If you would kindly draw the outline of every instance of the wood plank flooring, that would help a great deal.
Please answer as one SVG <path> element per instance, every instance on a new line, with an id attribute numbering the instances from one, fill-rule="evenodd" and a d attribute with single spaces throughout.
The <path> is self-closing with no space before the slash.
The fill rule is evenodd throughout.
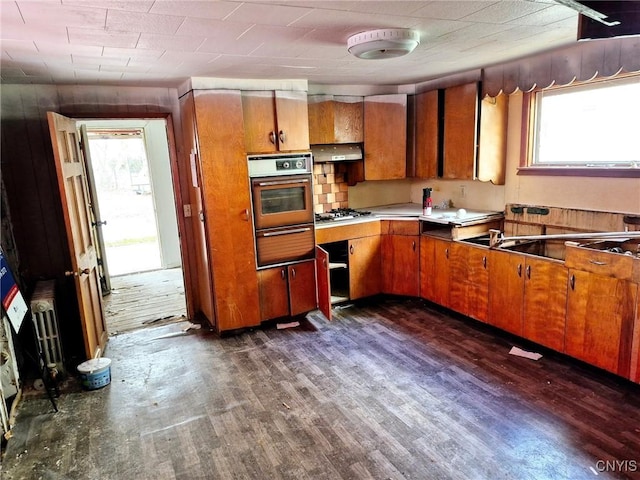
<path id="1" fill-rule="evenodd" d="M 172 268 L 111 277 L 111 293 L 103 298 L 106 324 L 110 335 L 145 327 L 151 325 L 161 325 L 186 319 L 186 308 L 182 270 L 178 268 Z"/>
<path id="2" fill-rule="evenodd" d="M 336 310 L 331 324 L 315 311 L 297 328 L 281 330 L 268 326 L 223 339 L 204 329 L 182 333 L 185 322 L 122 334 L 109 340 L 106 355 L 112 359 L 112 384 L 100 390 L 80 391 L 71 381 L 59 401 L 60 413 L 53 413 L 46 397 L 27 397 L 20 405 L 17 420 L 2 465 L 4 479 L 336 479 L 532 479 L 640 479 L 640 398 L 638 386 L 539 348 L 544 358 L 534 361 L 507 354 L 513 344 L 531 350 L 532 346 L 472 321 L 445 313 L 417 299 L 385 298 Z"/>

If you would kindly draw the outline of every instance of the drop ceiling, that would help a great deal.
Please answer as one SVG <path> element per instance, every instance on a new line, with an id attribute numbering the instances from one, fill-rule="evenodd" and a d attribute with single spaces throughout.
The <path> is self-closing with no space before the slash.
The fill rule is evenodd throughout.
<path id="1" fill-rule="evenodd" d="M 88 84 L 176 87 L 190 77 L 269 79 L 306 79 L 311 84 L 364 85 L 410 84 L 491 65 L 574 43 L 577 36 L 577 12 L 552 0 L 394 1 L 259 1 L 81 0 L 13 1 L 1 0 L 0 5 L 1 83 Z M 346 47 L 348 37 L 362 31 L 382 28 L 410 28 L 420 31 L 421 43 L 409 56 L 383 60 L 362 60 L 349 55 Z"/>

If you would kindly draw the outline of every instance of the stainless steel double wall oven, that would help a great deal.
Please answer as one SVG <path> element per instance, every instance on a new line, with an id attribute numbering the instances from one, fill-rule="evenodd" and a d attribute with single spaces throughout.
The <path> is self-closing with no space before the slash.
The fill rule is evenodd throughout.
<path id="1" fill-rule="evenodd" d="M 256 242 L 257 266 L 261 267 L 314 258 L 315 246 L 312 177 L 312 156 L 310 152 L 297 153 L 258 155 L 248 155 L 248 164 L 251 187 Z"/>

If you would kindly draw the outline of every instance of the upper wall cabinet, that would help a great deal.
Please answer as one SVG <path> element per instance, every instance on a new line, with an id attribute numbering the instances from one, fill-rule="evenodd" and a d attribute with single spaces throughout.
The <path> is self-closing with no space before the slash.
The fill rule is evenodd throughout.
<path id="1" fill-rule="evenodd" d="M 309 138 L 311 144 L 358 143 L 363 142 L 363 97 L 355 96 L 314 95 L 308 97 L 309 125 Z"/>
<path id="2" fill-rule="evenodd" d="M 406 177 L 406 143 L 407 121 L 407 96 L 402 94 L 368 96 L 364 100 L 364 126 L 365 180 L 379 180 L 400 179 Z"/>
<path id="3" fill-rule="evenodd" d="M 284 151 L 309 150 L 309 141 L 307 95 L 305 91 L 242 91 L 242 104 L 245 132 L 245 147 L 247 153 L 268 153 Z"/>
<path id="4" fill-rule="evenodd" d="M 433 178 L 437 176 L 448 179 L 460 179 L 490 181 L 496 184 L 504 184 L 505 175 L 507 122 L 508 96 L 503 94 L 479 100 L 479 84 L 474 82 L 441 90 L 428 91 L 415 96 L 415 176 L 419 178 Z"/>

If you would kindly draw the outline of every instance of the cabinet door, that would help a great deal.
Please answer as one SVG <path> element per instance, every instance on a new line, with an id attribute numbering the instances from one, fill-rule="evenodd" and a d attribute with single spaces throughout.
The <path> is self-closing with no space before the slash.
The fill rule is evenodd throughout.
<path id="1" fill-rule="evenodd" d="M 558 351 L 564 351 L 564 341 L 567 292 L 567 269 L 563 264 L 541 259 L 527 258 L 525 268 L 524 307 L 524 320 L 523 327 L 524 337 L 537 343 Z"/>
<path id="2" fill-rule="evenodd" d="M 317 309 L 316 292 L 316 284 L 315 275 L 316 271 L 315 262 L 314 260 L 303 262 L 288 266 L 289 284 L 289 299 L 290 315 L 294 316 Z"/>
<path id="3" fill-rule="evenodd" d="M 451 242 L 427 236 L 422 236 L 420 244 L 420 296 L 428 300 L 449 308 L 450 268 L 449 262 Z"/>
<path id="4" fill-rule="evenodd" d="M 405 94 L 396 94 L 394 95 L 379 95 L 366 97 L 364 101 L 364 136 L 365 164 L 365 180 L 377 180 L 400 179 L 406 177 L 406 142 L 407 98 Z"/>
<path id="5" fill-rule="evenodd" d="M 640 287 L 636 286 L 636 314 L 633 332 L 632 342 L 630 374 L 629 377 L 632 382 L 640 383 Z"/>
<path id="6" fill-rule="evenodd" d="M 364 237 L 350 240 L 348 245 L 349 251 L 348 263 L 349 273 L 349 297 L 353 300 L 381 293 L 381 239 L 378 234 L 377 236 Z"/>
<path id="7" fill-rule="evenodd" d="M 508 99 L 508 95 L 502 93 L 496 97 L 487 97 L 482 100 L 480 110 L 480 128 L 479 147 L 477 163 L 477 178 L 481 181 L 489 181 L 497 185 L 504 185 L 505 181 L 507 137 Z"/>
<path id="8" fill-rule="evenodd" d="M 242 108 L 245 132 L 244 137 L 244 142 L 247 153 L 263 153 L 276 152 L 278 148 L 277 143 L 276 120 L 275 111 L 274 96 L 272 91 L 242 91 Z M 305 125 L 307 121 L 305 118 Z"/>
<path id="9" fill-rule="evenodd" d="M 452 245 L 450 267 L 451 273 L 450 308 L 472 318 L 486 322 L 488 315 L 488 295 L 489 281 L 488 258 L 489 252 L 485 249 L 454 242 Z"/>
<path id="10" fill-rule="evenodd" d="M 516 253 L 491 250 L 489 258 L 491 266 L 489 273 L 489 312 L 488 323 L 502 329 L 523 337 L 523 317 L 524 273 L 525 261 L 524 256 Z"/>
<path id="11" fill-rule="evenodd" d="M 331 313 L 331 296 L 330 273 L 330 264 L 328 252 L 319 246 L 316 246 L 316 270 L 318 307 L 320 310 L 328 320 L 332 320 Z"/>
<path id="12" fill-rule="evenodd" d="M 287 284 L 287 267 L 277 267 L 258 271 L 258 277 L 260 301 L 261 320 L 264 321 L 289 315 L 289 304 Z"/>
<path id="13" fill-rule="evenodd" d="M 441 153 L 440 150 L 440 111 L 439 104 L 440 90 L 435 90 L 416 95 L 415 112 L 416 119 L 415 136 L 415 157 L 416 169 L 415 176 L 418 178 L 436 178 L 438 175 L 438 165 Z"/>
<path id="14" fill-rule="evenodd" d="M 628 377 L 630 361 L 633 324 L 637 302 L 637 285 L 627 281 L 572 269 L 569 273 L 569 283 L 567 309 L 565 344 L 565 353 L 611 372 Z"/>
<path id="15" fill-rule="evenodd" d="M 275 91 L 275 103 L 278 149 L 282 151 L 309 150 L 309 131 L 308 118 L 307 93 L 303 91 Z"/>
<path id="16" fill-rule="evenodd" d="M 419 265 L 420 261 L 419 250 L 419 236 L 393 235 L 383 235 L 382 240 L 382 278 L 383 282 L 382 291 L 385 293 L 410 296 L 419 296 Z"/>
<path id="17" fill-rule="evenodd" d="M 335 109 L 332 95 L 317 95 L 308 97 L 309 140 L 312 145 L 335 143 L 334 132 L 334 113 Z"/>
<path id="18" fill-rule="evenodd" d="M 445 89 L 443 158 L 444 156 L 443 178 L 456 179 L 474 179 L 475 175 L 477 134 L 476 127 L 478 104 L 478 87 L 477 82 Z"/>
<path id="19" fill-rule="evenodd" d="M 333 103 L 334 109 L 334 135 L 333 142 L 338 143 L 362 143 L 364 139 L 364 109 L 362 97 L 340 96 L 336 96 Z"/>

